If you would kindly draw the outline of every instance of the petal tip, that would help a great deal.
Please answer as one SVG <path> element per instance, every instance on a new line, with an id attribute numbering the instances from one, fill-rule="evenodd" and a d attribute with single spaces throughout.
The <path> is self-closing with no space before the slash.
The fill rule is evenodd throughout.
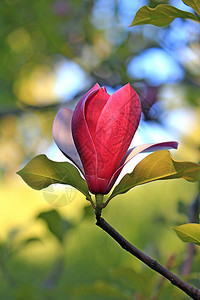
<path id="1" fill-rule="evenodd" d="M 174 148 L 177 149 L 179 145 L 179 143 L 178 142 L 174 142 Z"/>

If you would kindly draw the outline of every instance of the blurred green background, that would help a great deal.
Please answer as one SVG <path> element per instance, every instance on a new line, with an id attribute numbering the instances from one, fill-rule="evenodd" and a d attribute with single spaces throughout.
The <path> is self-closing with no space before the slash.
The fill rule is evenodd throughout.
<path id="1" fill-rule="evenodd" d="M 142 121 L 134 140 L 133 146 L 145 142 L 156 142 L 170 140 L 180 141 L 179 151 L 172 151 L 176 159 L 200 162 L 200 143 L 199 139 L 200 123 L 199 103 L 200 99 L 200 35 L 199 24 L 188 20 L 175 19 L 169 27 L 159 28 L 149 25 L 128 28 L 137 10 L 143 5 L 149 4 L 152 8 L 161 3 L 170 3 L 183 10 L 193 11 L 181 1 L 164 1 L 98 0 L 92 1 L 68 0 L 1 0 L 0 5 L 0 150 L 0 212 L 0 299 L 38 299 L 133 299 L 137 300 L 150 299 L 189 299 L 183 293 L 125 252 L 108 236 L 95 225 L 94 212 L 82 195 L 69 187 L 54 186 L 42 191 L 33 191 L 15 173 L 36 154 L 45 153 L 50 159 L 61 160 L 65 159 L 54 145 L 51 131 L 53 120 L 58 109 L 63 105 L 73 108 L 80 97 L 96 82 L 107 87 L 109 94 L 129 81 L 141 97 L 143 111 Z M 188 222 L 191 204 L 198 195 L 198 184 L 193 184 L 180 180 L 157 182 L 136 188 L 126 194 L 114 198 L 102 214 L 108 222 L 138 248 L 150 255 L 196 286 L 200 285 L 199 277 L 200 253 L 196 248 L 190 273 L 183 271 L 188 253 L 188 246 L 180 241 L 172 230 L 173 226 Z"/>

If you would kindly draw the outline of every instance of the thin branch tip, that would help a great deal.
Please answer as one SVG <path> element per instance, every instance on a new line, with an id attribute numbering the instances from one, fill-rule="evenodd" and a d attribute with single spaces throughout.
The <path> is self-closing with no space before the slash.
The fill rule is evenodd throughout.
<path id="1" fill-rule="evenodd" d="M 161 275 L 168 280 L 174 285 L 184 292 L 193 299 L 198 300 L 200 300 L 200 289 L 197 289 L 194 287 L 185 282 L 180 278 L 169 270 L 147 255 L 138 249 L 130 243 L 122 236 L 110 225 L 101 217 L 101 214 L 96 213 L 96 225 L 101 228 L 111 236 L 121 247 L 134 256 L 147 265 L 152 269 Z"/>

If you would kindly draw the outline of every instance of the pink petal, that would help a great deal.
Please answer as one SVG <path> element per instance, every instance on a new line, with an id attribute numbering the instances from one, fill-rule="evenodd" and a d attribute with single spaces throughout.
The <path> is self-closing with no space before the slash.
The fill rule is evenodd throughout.
<path id="1" fill-rule="evenodd" d="M 169 141 L 171 142 L 165 142 L 153 144 L 154 143 L 145 144 L 137 146 L 128 150 L 124 158 L 125 158 L 123 165 L 125 165 L 131 159 L 139 153 L 150 152 L 152 152 L 160 150 L 177 149 L 178 147 L 178 143 L 174 141 Z"/>
<path id="2" fill-rule="evenodd" d="M 74 111 L 72 119 L 72 133 L 74 141 L 76 147 L 84 167 L 84 170 L 86 174 L 95 175 L 96 173 L 97 159 L 96 150 L 89 130 L 88 127 L 85 116 L 85 106 L 88 99 L 100 89 L 100 87 L 98 84 L 94 84 L 96 85 L 88 91 L 80 100 L 77 105 Z"/>
<path id="3" fill-rule="evenodd" d="M 141 114 L 141 107 L 140 100 L 137 94 L 133 89 L 129 83 L 114 93 L 108 100 L 100 116 L 96 127 L 96 131 L 95 144 L 97 151 L 97 158 L 98 164 L 97 175 L 99 178 L 110 179 L 115 171 L 119 166 L 131 142 L 140 120 Z"/>
<path id="4" fill-rule="evenodd" d="M 72 110 L 66 107 L 62 107 L 57 113 L 53 123 L 53 136 L 54 140 L 58 147 L 63 153 L 65 156 L 69 158 L 72 162 L 76 164 L 79 169 L 83 172 L 83 168 L 77 151 L 73 140 L 71 128 L 71 123 L 73 112 Z"/>
<path id="5" fill-rule="evenodd" d="M 120 166 L 113 175 L 108 185 L 108 190 L 110 190 L 115 182 L 120 173 L 125 165 L 134 157 L 138 154 L 141 153 L 148 152 L 152 152 L 160 150 L 175 149 L 177 149 L 178 145 L 178 143 L 174 141 L 169 141 L 171 142 L 165 142 L 153 144 L 154 143 L 145 144 L 138 146 L 128 150 L 122 161 Z"/>

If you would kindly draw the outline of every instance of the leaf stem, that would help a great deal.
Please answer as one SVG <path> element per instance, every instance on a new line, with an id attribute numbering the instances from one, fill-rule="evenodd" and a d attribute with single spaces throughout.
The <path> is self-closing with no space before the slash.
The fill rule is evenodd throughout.
<path id="1" fill-rule="evenodd" d="M 93 200 L 86 197 L 86 201 L 87 199 L 91 204 L 94 209 L 96 209 L 95 202 L 94 204 Z"/>
<path id="2" fill-rule="evenodd" d="M 179 278 L 179 277 L 160 264 L 155 260 L 150 257 L 138 249 L 130 243 L 122 236 L 110 225 L 101 217 L 99 216 L 97 219 L 96 225 L 103 229 L 106 232 L 124 249 L 127 251 L 154 270 L 158 273 L 165 277 L 167 279 L 174 285 L 180 289 L 193 299 L 198 300 L 200 300 L 200 289 L 197 289 L 193 287 Z"/>

